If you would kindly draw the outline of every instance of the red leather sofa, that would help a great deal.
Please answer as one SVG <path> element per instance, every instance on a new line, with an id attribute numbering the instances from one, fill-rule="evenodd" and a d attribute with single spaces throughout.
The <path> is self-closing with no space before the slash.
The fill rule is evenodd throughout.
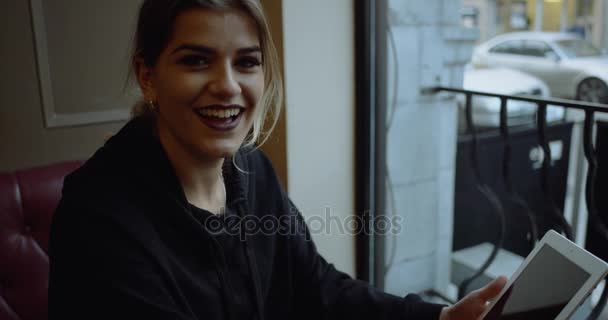
<path id="1" fill-rule="evenodd" d="M 7 173 L 0 173 L 0 320 L 42 320 L 48 318 L 48 300 L 47 296 L 48 280 L 48 250 L 49 232 L 52 216 L 60 198 L 64 177 L 79 167 L 82 163 L 74 161 Z"/>

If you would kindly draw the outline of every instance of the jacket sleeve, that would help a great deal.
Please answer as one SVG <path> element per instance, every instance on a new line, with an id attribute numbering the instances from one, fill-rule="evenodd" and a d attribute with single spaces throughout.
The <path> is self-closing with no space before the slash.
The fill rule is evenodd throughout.
<path id="1" fill-rule="evenodd" d="M 437 320 L 443 306 L 424 302 L 419 296 L 411 294 L 403 298 L 383 292 L 371 286 L 366 282 L 354 279 L 344 273 L 337 270 L 319 254 L 310 236 L 309 230 L 301 215 L 291 200 L 285 196 L 285 201 L 290 215 L 296 215 L 289 221 L 295 221 L 296 225 L 291 228 L 296 231 L 290 233 L 290 249 L 293 261 L 295 290 L 298 318 L 305 318 L 314 319 L 318 318 L 339 319 L 398 319 Z"/>
<path id="2" fill-rule="evenodd" d="M 168 288 L 162 283 L 154 263 L 143 252 L 142 248 L 137 248 L 137 243 L 108 216 L 92 211 L 89 206 L 75 205 L 62 199 L 56 211 L 52 226 L 50 243 L 49 306 L 49 319 L 167 319 L 190 319 L 178 312 Z"/>

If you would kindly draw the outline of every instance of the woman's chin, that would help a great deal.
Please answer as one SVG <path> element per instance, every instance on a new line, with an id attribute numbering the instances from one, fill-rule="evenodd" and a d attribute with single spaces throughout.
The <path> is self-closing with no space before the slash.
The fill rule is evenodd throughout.
<path id="1" fill-rule="evenodd" d="M 240 148 L 240 143 L 228 143 L 224 142 L 222 143 L 215 143 L 210 145 L 206 145 L 200 148 L 201 153 L 211 158 L 225 158 L 233 156 Z"/>

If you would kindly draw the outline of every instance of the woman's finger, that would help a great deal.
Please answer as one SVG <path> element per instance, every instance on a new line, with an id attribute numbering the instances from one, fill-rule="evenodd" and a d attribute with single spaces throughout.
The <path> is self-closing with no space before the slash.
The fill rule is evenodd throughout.
<path id="1" fill-rule="evenodd" d="M 490 300 L 495 297 L 499 294 L 506 284 L 507 278 L 503 276 L 500 276 L 494 280 L 490 283 L 477 291 L 477 297 L 484 302 Z"/>

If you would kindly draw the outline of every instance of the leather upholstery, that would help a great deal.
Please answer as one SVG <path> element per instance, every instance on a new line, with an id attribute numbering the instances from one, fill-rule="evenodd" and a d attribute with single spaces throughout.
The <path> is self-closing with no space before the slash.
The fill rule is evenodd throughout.
<path id="1" fill-rule="evenodd" d="M 48 285 L 48 246 L 50 226 L 53 214 L 60 198 L 64 177 L 80 166 L 81 162 L 74 161 L 7 173 L 0 173 L 0 320 L 40 320 L 47 319 L 48 309 L 47 289 Z"/>

